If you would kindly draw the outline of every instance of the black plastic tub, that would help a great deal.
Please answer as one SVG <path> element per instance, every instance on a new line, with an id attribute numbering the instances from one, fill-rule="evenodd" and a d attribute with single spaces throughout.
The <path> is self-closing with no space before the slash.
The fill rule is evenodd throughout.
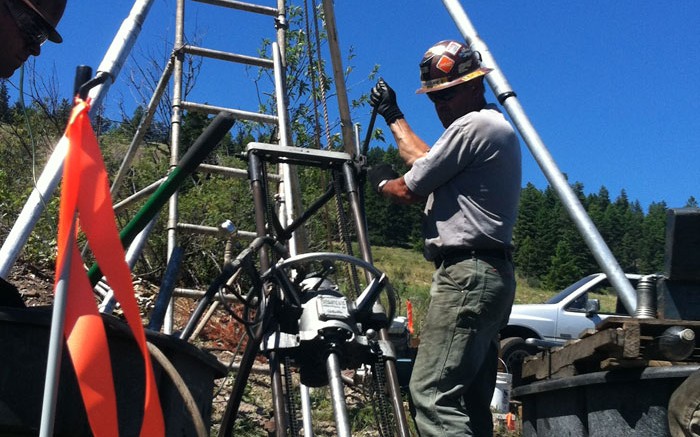
<path id="1" fill-rule="evenodd" d="M 0 345 L 3 349 L 0 355 L 0 435 L 38 435 L 40 424 L 48 348 L 51 313 L 51 307 L 33 307 L 22 309 L 0 307 Z M 144 373 L 142 357 L 128 327 L 123 321 L 111 316 L 103 316 L 107 333 L 116 392 L 120 436 L 138 436 L 142 421 L 144 393 Z M 146 330 L 147 339 L 161 350 L 172 363 L 187 385 L 206 423 L 209 427 L 214 380 L 225 375 L 226 369 L 211 355 L 179 339 Z M 69 355 L 64 345 L 54 431 L 57 436 L 92 436 Z M 192 420 L 178 391 L 156 361 L 152 359 L 168 436 L 191 436 L 196 434 Z"/>
<path id="2" fill-rule="evenodd" d="M 627 436 L 661 437 L 670 436 L 667 421 L 667 405 L 673 391 L 694 371 L 698 369 L 700 364 L 636 369 L 623 369 L 593 373 L 558 379 L 537 382 L 515 388 L 512 393 L 513 398 L 522 402 L 523 437 L 543 436 L 570 437 L 588 436 L 592 437 Z"/>

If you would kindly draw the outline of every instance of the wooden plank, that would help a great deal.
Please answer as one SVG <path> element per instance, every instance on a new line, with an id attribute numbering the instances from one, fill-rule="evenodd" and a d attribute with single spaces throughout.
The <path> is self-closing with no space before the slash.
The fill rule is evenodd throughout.
<path id="1" fill-rule="evenodd" d="M 652 367 L 667 367 L 685 365 L 690 364 L 686 362 L 676 362 L 661 360 L 651 360 L 640 358 L 635 359 L 626 359 L 608 358 L 601 361 L 600 366 L 600 370 L 609 370 L 617 368 L 629 368 Z"/>
<path id="2" fill-rule="evenodd" d="M 610 358 L 606 358 L 600 362 L 600 370 L 608 370 L 620 368 L 636 368 L 647 367 L 648 363 L 648 360 L 638 359 L 628 359 Z"/>
<path id="3" fill-rule="evenodd" d="M 543 379 L 556 373 L 561 369 L 579 360 L 591 359 L 598 349 L 621 349 L 625 338 L 619 334 L 617 330 L 611 329 L 607 330 L 598 332 L 588 337 L 567 343 L 564 347 L 542 354 L 538 354 L 537 358 L 531 359 L 523 363 L 522 374 L 523 378 L 527 379 L 533 376 L 538 379 Z"/>
<path id="4" fill-rule="evenodd" d="M 628 322 L 623 324 L 623 328 L 624 342 L 622 356 L 624 358 L 635 358 L 639 356 L 640 352 L 640 325 L 636 322 Z"/>
<path id="5" fill-rule="evenodd" d="M 700 321 L 686 320 L 662 319 L 645 319 L 625 317 L 608 317 L 596 326 L 596 330 L 601 330 L 620 327 L 626 323 L 632 322 L 636 322 L 643 326 L 664 328 L 679 325 L 695 329 L 700 328 Z"/>
<path id="6" fill-rule="evenodd" d="M 570 377 L 579 374 L 574 364 L 573 363 L 562 367 L 558 369 L 549 376 L 550 378 L 555 379 Z"/>
<path id="7" fill-rule="evenodd" d="M 523 364 L 522 375 L 524 380 L 556 378 L 618 367 L 658 366 L 668 362 L 654 360 L 649 354 L 655 339 L 671 326 L 681 326 L 692 329 L 700 336 L 700 321 L 641 319 L 622 317 L 607 318 L 596 330 L 586 330 L 579 339 L 567 342 L 563 347 L 550 350 L 529 359 Z"/>
<path id="8" fill-rule="evenodd" d="M 579 338 L 585 338 L 590 336 L 593 335 L 598 332 L 595 328 L 586 328 L 579 336 Z"/>

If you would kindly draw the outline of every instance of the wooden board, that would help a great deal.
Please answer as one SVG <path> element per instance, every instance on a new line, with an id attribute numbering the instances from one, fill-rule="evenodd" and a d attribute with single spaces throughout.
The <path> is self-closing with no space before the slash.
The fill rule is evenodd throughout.
<path id="1" fill-rule="evenodd" d="M 567 342 L 564 346 L 546 351 L 527 359 L 522 365 L 522 379 L 527 381 L 574 376 L 580 374 L 623 367 L 642 367 L 681 364 L 700 361 L 700 325 L 700 321 L 640 319 L 621 317 L 614 317 L 604 320 L 596 329 L 584 332 L 579 339 Z M 650 355 L 654 338 L 660 335 L 670 326 L 681 326 L 693 329 L 696 333 L 697 343 L 695 353 L 685 361 L 680 363 L 672 363 L 668 361 L 661 361 Z"/>
<path id="2" fill-rule="evenodd" d="M 621 327 L 623 324 L 633 322 L 649 328 L 651 329 L 658 328 L 662 331 L 669 327 L 679 325 L 694 329 L 695 330 L 700 329 L 700 321 L 686 320 L 660 319 L 643 319 L 624 317 L 608 317 L 601 322 L 596 326 L 596 330 L 601 330 L 614 327 Z"/>

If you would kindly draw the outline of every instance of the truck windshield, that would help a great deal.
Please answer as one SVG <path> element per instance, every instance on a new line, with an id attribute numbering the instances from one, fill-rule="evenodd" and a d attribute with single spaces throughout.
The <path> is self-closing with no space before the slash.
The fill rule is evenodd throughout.
<path id="1" fill-rule="evenodd" d="M 544 303 L 548 304 L 554 304 L 558 303 L 565 298 L 575 290 L 578 289 L 595 278 L 595 275 L 592 275 L 585 277 L 574 283 L 570 285 L 566 288 L 554 296 L 549 299 Z"/>

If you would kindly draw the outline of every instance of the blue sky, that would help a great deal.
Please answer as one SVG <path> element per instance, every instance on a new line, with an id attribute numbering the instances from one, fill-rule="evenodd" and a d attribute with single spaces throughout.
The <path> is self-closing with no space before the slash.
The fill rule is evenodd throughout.
<path id="1" fill-rule="evenodd" d="M 520 103 L 560 168 L 573 181 L 583 182 L 585 193 L 597 192 L 604 184 L 614 200 L 623 188 L 631 200 L 639 200 L 645 209 L 652 202 L 665 201 L 669 207 L 682 207 L 691 195 L 700 200 L 700 31 L 700 5 L 690 0 L 661 2 L 645 0 L 520 2 L 495 0 L 461 1 L 464 9 L 518 96 Z M 442 129 L 427 97 L 413 94 L 418 85 L 418 63 L 426 49 L 438 40 L 462 38 L 441 1 L 411 0 L 390 3 L 373 0 L 337 0 L 335 6 L 341 50 L 347 54 L 351 46 L 356 56 L 346 65 L 355 68 L 348 82 L 351 99 L 370 89 L 373 84 L 366 78 L 373 65 L 380 64 L 380 74 L 396 90 L 401 108 L 416 132 L 430 143 L 437 139 Z M 70 95 L 76 64 L 98 65 L 132 4 L 128 1 L 71 0 L 59 28 L 66 41 L 60 45 L 46 44 L 35 68 L 48 74 L 55 70 L 62 94 Z M 207 47 L 253 55 L 262 37 L 273 37 L 271 18 L 247 19 L 240 13 L 188 1 L 186 33 L 196 29 Z M 219 61 L 206 61 L 192 100 L 245 109 L 255 109 L 253 87 L 236 78 L 240 71 L 231 71 Z M 155 0 L 135 49 L 136 56 L 170 53 L 174 34 L 174 0 Z M 105 103 L 115 110 L 120 100 L 128 107 L 137 103 L 137 94 L 125 81 L 133 67 L 127 63 Z M 547 182 L 522 141 L 524 161 L 523 184 L 530 182 L 543 189 Z M 367 126 L 370 108 L 353 113 L 353 121 Z M 258 4 L 276 5 L 274 0 L 258 0 Z"/>

